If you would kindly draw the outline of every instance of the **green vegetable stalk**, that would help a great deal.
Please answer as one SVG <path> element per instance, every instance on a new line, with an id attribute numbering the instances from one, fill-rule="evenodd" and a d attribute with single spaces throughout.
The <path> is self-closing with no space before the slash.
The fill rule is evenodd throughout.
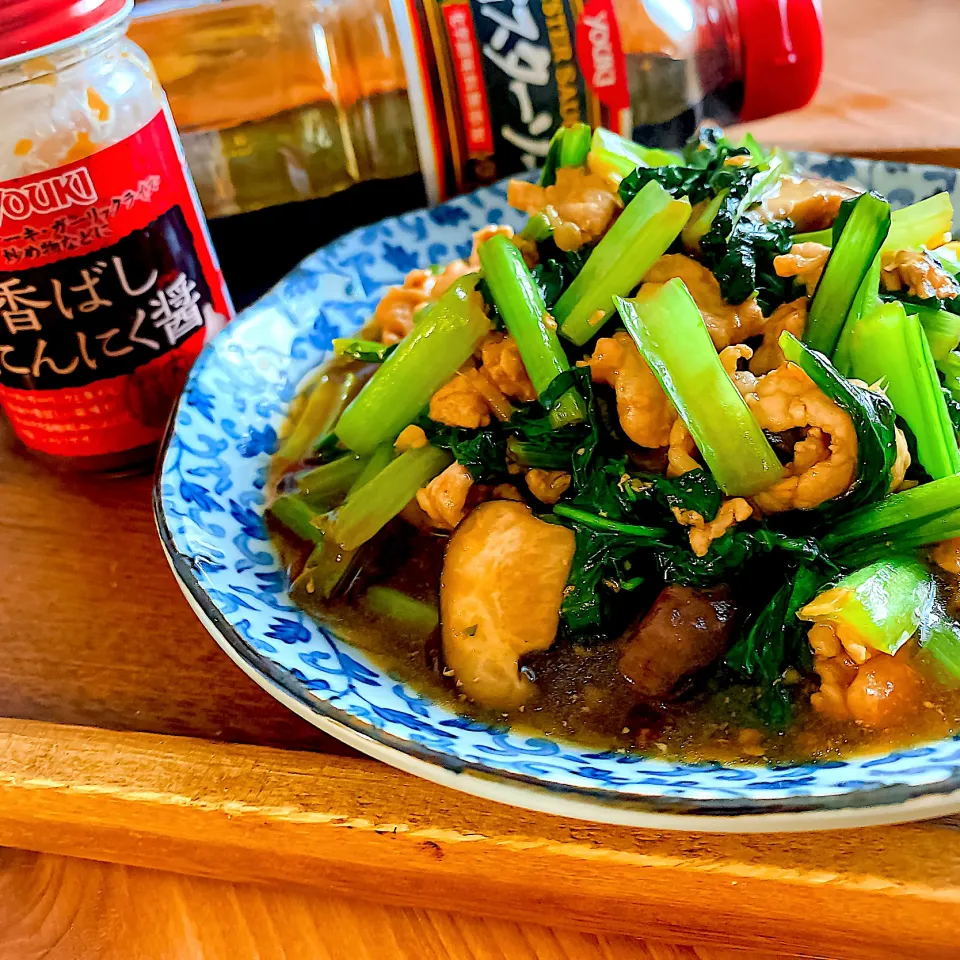
<path id="1" fill-rule="evenodd" d="M 937 368 L 943 376 L 943 384 L 955 400 L 960 400 L 960 354 L 951 352 L 937 360 Z"/>
<path id="2" fill-rule="evenodd" d="M 890 207 L 887 201 L 871 194 L 862 194 L 852 205 L 851 211 L 840 229 L 839 235 L 812 300 L 804 340 L 810 347 L 828 356 L 832 355 L 837 345 L 841 332 L 862 284 L 870 269 L 890 228 Z"/>
<path id="3" fill-rule="evenodd" d="M 541 172 L 539 182 L 541 186 L 550 186 L 556 182 L 556 172 L 558 168 L 581 166 L 586 163 L 591 141 L 591 132 L 588 124 L 578 122 L 568 126 L 562 126 L 553 134 Z"/>
<path id="4" fill-rule="evenodd" d="M 812 242 L 829 247 L 833 247 L 833 232 L 832 228 L 827 228 L 822 230 L 809 232 L 797 233 L 792 236 L 792 240 L 794 244 Z"/>
<path id="5" fill-rule="evenodd" d="M 854 376 L 868 383 L 882 382 L 898 414 L 905 419 L 916 439 L 918 459 L 934 480 L 960 473 L 960 452 L 929 346 L 918 317 L 906 313 L 901 302 L 884 303 L 861 319 L 854 330 L 851 341 L 851 362 Z"/>
<path id="6" fill-rule="evenodd" d="M 591 253 L 583 268 L 555 305 L 554 314 L 563 336 L 577 345 L 583 345 L 595 335 L 614 310 L 613 298 L 628 295 L 641 281 L 646 273 L 677 237 L 689 217 L 691 208 L 688 200 L 675 200 L 658 183 L 650 181 L 631 201 Z"/>
<path id="7" fill-rule="evenodd" d="M 948 246 L 943 245 L 929 251 L 931 255 L 935 258 L 946 271 L 955 277 L 960 276 L 960 256 L 955 245 Z"/>
<path id="8" fill-rule="evenodd" d="M 582 166 L 586 163 L 591 144 L 591 129 L 588 123 L 577 122 L 566 128 L 561 143 L 559 162 L 561 168 L 577 167 Z"/>
<path id="9" fill-rule="evenodd" d="M 707 465 L 721 489 L 730 496 L 749 496 L 772 485 L 783 475 L 783 469 L 769 442 L 721 364 L 699 310 L 681 280 L 675 279 L 652 291 L 643 287 L 635 300 L 616 299 L 617 308 L 629 333 L 682 417 Z"/>
<path id="10" fill-rule="evenodd" d="M 539 243 L 552 236 L 553 228 L 549 220 L 543 212 L 531 215 L 520 233 L 521 238 Z"/>
<path id="11" fill-rule="evenodd" d="M 895 556 L 869 565 L 843 578 L 833 587 L 820 595 L 800 609 L 797 616 L 808 622 L 830 624 L 849 650 L 853 643 L 861 644 L 873 650 L 892 655 L 915 634 L 930 610 L 936 594 L 936 583 L 931 573 L 920 563 L 911 557 Z"/>
<path id="12" fill-rule="evenodd" d="M 917 316 L 923 329 L 934 361 L 938 364 L 960 345 L 960 315 L 943 310 L 939 310 L 913 303 L 903 303 L 904 308 L 908 314 L 913 314 Z"/>
<path id="13" fill-rule="evenodd" d="M 291 464 L 302 460 L 333 428 L 344 407 L 354 395 L 357 388 L 357 379 L 354 373 L 341 370 L 333 370 L 322 375 L 309 392 L 303 409 L 290 432 L 281 442 L 276 455 L 277 459 Z"/>
<path id="14" fill-rule="evenodd" d="M 569 370 L 569 363 L 560 343 L 542 297 L 516 246 L 504 236 L 497 234 L 479 247 L 479 257 L 485 281 L 508 330 L 516 343 L 525 367 L 538 396 L 542 395 L 557 377 Z M 560 397 L 550 411 L 551 422 L 556 427 L 581 422 L 587 417 L 583 399 L 573 387 Z"/>
<path id="15" fill-rule="evenodd" d="M 870 541 L 884 541 L 906 546 L 905 539 L 916 536 L 918 530 L 926 529 L 929 535 L 938 521 L 946 517 L 949 524 L 960 521 L 960 475 L 930 482 L 889 496 L 878 502 L 855 511 L 840 519 L 822 539 L 822 546 L 829 553 L 858 546 Z M 950 538 L 949 533 L 926 540 L 927 544 Z"/>
<path id="16" fill-rule="evenodd" d="M 330 529 L 331 536 L 345 550 L 353 550 L 373 537 L 409 503 L 417 491 L 446 468 L 454 460 L 448 452 L 427 445 L 419 448 L 408 450 L 391 462 L 374 477 L 349 495 L 344 503 L 336 510 Z"/>
<path id="17" fill-rule="evenodd" d="M 960 623 L 949 614 L 940 603 L 935 603 L 925 621 L 921 626 L 920 643 L 917 660 L 924 672 L 932 676 L 939 683 L 951 689 L 960 688 Z"/>
<path id="18" fill-rule="evenodd" d="M 336 434 L 342 443 L 359 455 L 370 455 L 379 444 L 392 440 L 417 417 L 437 390 L 452 377 L 464 362 L 471 357 L 477 344 L 490 328 L 480 295 L 475 289 L 479 275 L 473 274 L 463 278 L 450 287 L 379 368 L 361 392 L 344 412 L 336 426 Z"/>
<path id="19" fill-rule="evenodd" d="M 593 134 L 587 161 L 591 171 L 601 176 L 614 176 L 619 180 L 633 172 L 639 166 L 650 167 L 679 165 L 682 161 L 678 155 L 659 149 L 645 147 L 604 128 L 597 128 Z"/>
<path id="20" fill-rule="evenodd" d="M 310 592 L 329 599 L 349 582 L 360 564 L 363 548 L 345 549 L 331 536 L 327 536 L 314 549 L 306 562 L 303 575 L 305 584 L 309 578 Z M 361 459 L 361 470 L 354 478 L 347 494 L 349 498 L 381 473 L 397 454 L 392 443 L 384 443 L 379 446 L 368 459 Z M 327 513 L 322 522 L 325 529 L 329 527 L 334 515 Z"/>
<path id="21" fill-rule="evenodd" d="M 324 515 L 308 504 L 296 494 L 284 494 L 277 497 L 267 509 L 267 513 L 301 539 L 318 543 L 323 540 L 324 534 L 321 528 Z"/>
<path id="22" fill-rule="evenodd" d="M 313 549 L 294 585 L 295 591 L 303 590 L 309 595 L 328 599 L 340 592 L 348 585 L 360 566 L 364 548 L 353 550 L 345 550 L 329 537 Z"/>
<path id="23" fill-rule="evenodd" d="M 349 494 L 353 494 L 379 474 L 396 457 L 396 450 L 393 444 L 388 442 L 380 445 L 365 462 L 365 466 L 350 488 Z"/>
<path id="24" fill-rule="evenodd" d="M 439 613 L 435 607 L 392 588 L 381 586 L 372 586 L 366 592 L 361 602 L 365 609 L 379 616 L 388 618 L 419 633 L 428 634 L 435 630 L 439 623 Z"/>
<path id="25" fill-rule="evenodd" d="M 844 323 L 838 342 L 831 359 L 837 370 L 845 377 L 852 377 L 852 368 L 851 347 L 854 330 L 861 319 L 879 305 L 879 292 L 882 263 L 878 254 L 863 280 Z"/>
<path id="26" fill-rule="evenodd" d="M 931 197 L 895 211 L 892 216 L 890 232 L 882 247 L 882 252 L 889 252 L 905 249 L 918 249 L 922 247 L 935 247 L 941 244 L 952 229 L 954 211 L 950 195 L 944 191 Z"/>
<path id="27" fill-rule="evenodd" d="M 691 218 L 682 229 L 681 236 L 682 242 L 685 248 L 693 250 L 699 246 L 700 241 L 710 230 L 714 220 L 721 209 L 729 191 L 725 190 L 718 193 L 707 205 L 696 219 Z"/>
<path id="28" fill-rule="evenodd" d="M 351 486 L 364 470 L 367 460 L 352 454 L 348 454 L 344 456 L 298 475 L 297 480 L 297 490 L 303 500 L 316 507 L 329 508 L 338 498 L 347 493 Z"/>
<path id="29" fill-rule="evenodd" d="M 663 540 L 667 534 L 667 530 L 662 528 L 630 524 L 605 517 L 563 504 L 557 504 L 554 508 L 554 514 L 569 520 L 583 527 L 601 532 L 616 533 L 629 538 L 657 543 Z"/>
<path id="30" fill-rule="evenodd" d="M 942 193 L 892 212 L 890 231 L 880 250 L 884 252 L 906 249 L 919 249 L 923 247 L 935 247 L 942 243 L 945 235 L 951 233 L 953 218 L 953 209 L 949 194 Z M 819 231 L 796 234 L 793 238 L 795 243 L 816 242 L 829 247 L 833 247 L 834 231 L 830 228 Z"/>
<path id="31" fill-rule="evenodd" d="M 385 344 L 375 341 L 371 341 L 360 338 L 337 338 L 332 341 L 335 356 L 351 358 L 366 363 L 381 363 L 395 348 L 396 344 Z"/>

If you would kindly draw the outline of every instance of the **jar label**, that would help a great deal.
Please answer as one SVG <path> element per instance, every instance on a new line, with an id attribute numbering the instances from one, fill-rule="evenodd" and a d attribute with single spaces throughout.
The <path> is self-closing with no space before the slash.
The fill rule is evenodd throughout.
<path id="1" fill-rule="evenodd" d="M 205 339 L 221 328 L 233 311 L 166 113 L 162 111 L 132 136 L 85 158 L 36 175 L 0 183 L 0 401 L 18 436 L 33 450 L 70 457 L 116 453 L 156 442 L 161 437 L 168 414 Z"/>
<path id="2" fill-rule="evenodd" d="M 612 0 L 531 0 L 392 0 L 391 5 L 400 36 L 422 167 L 432 202 L 542 164 L 555 129 L 579 121 L 602 124 L 629 136 L 631 129 L 626 63 Z"/>

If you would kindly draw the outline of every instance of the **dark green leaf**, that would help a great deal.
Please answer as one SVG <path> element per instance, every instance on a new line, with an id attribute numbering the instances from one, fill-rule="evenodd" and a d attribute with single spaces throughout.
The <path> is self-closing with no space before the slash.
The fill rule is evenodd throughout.
<path id="1" fill-rule="evenodd" d="M 551 310 L 562 294 L 579 273 L 587 259 L 592 246 L 586 246 L 574 251 L 561 251 L 551 238 L 542 242 L 538 246 L 539 261 L 532 271 L 532 275 L 547 308 Z"/>
<path id="2" fill-rule="evenodd" d="M 811 600 L 837 572 L 828 564 L 805 563 L 797 568 L 788 570 L 784 581 L 763 609 L 752 618 L 724 660 L 725 665 L 744 680 L 757 685 L 761 692 L 757 704 L 759 718 L 769 727 L 782 730 L 789 722 L 791 711 L 791 692 L 783 683 L 784 672 L 791 667 L 805 667 L 809 659 L 809 650 L 806 640 L 805 625 L 795 617 L 801 607 Z"/>

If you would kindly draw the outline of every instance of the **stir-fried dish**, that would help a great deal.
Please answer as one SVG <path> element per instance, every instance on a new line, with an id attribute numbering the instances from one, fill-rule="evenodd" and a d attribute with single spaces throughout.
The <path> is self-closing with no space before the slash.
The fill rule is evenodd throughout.
<path id="1" fill-rule="evenodd" d="M 334 356 L 312 375 L 296 401 L 274 462 L 267 512 L 300 606 L 421 690 L 487 722 L 506 723 L 605 747 L 689 758 L 813 758 L 943 736 L 960 727 L 960 319 L 960 249 L 951 240 L 953 206 L 944 192 L 894 212 L 886 198 L 792 171 L 788 157 L 707 128 L 677 156 L 577 125 L 557 133 L 539 182 L 511 182 L 508 201 L 530 217 L 520 233 L 496 224 L 477 232 L 470 258 L 413 272 L 387 292 L 360 336 L 334 341 Z"/>

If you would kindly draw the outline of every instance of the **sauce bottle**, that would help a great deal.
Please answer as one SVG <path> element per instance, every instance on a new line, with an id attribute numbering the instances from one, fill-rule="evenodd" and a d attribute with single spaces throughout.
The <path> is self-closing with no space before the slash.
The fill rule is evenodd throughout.
<path id="1" fill-rule="evenodd" d="M 160 84 L 143 52 L 123 37 L 133 0 L 99 0 L 68 4 L 55 0 L 4 0 L 0 5 L 0 405 L 23 444 L 61 467 L 94 472 L 122 472 L 150 463 L 186 374 L 207 338 L 230 318 L 232 309 Z"/>
<path id="2" fill-rule="evenodd" d="M 819 0 L 350 0 L 341 3 L 299 0 L 143 0 L 131 33 L 153 58 L 169 96 L 207 214 L 217 216 L 331 194 L 360 181 L 422 173 L 428 198 L 434 202 L 541 163 L 556 127 L 578 121 L 601 124 L 653 146 L 677 146 L 706 118 L 723 123 L 753 120 L 803 106 L 814 94 L 821 70 L 822 46 Z"/>

